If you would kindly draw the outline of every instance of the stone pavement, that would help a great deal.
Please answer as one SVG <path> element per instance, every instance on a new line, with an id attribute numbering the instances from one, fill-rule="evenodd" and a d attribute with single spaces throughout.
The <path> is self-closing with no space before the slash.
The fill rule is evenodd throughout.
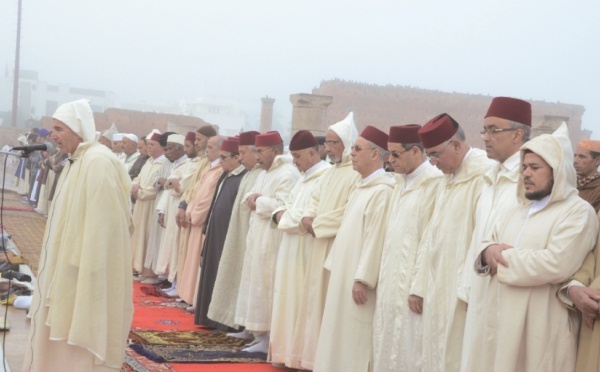
<path id="1" fill-rule="evenodd" d="M 4 196 L 4 207 L 2 211 L 2 221 L 5 231 L 12 236 L 14 242 L 24 258 L 26 259 L 30 266 L 33 273 L 37 275 L 39 256 L 46 222 L 46 218 L 36 212 L 27 204 L 21 203 L 21 196 L 15 192 L 9 191 L 5 191 Z"/>

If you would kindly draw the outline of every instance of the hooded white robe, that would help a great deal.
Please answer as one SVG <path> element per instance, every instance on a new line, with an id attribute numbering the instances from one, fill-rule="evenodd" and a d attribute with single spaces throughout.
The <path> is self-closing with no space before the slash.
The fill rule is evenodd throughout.
<path id="1" fill-rule="evenodd" d="M 466 371 L 522 371 L 569 372 L 575 369 L 576 344 L 579 322 L 555 296 L 562 283 L 576 272 L 596 242 L 598 231 L 598 219 L 592 206 L 578 196 L 571 144 L 569 140 L 566 125 L 563 124 L 553 135 L 543 134 L 524 144 L 521 149 L 521 163 L 528 149 L 544 159 L 553 170 L 554 184 L 550 195 L 539 201 L 533 201 L 525 199 L 525 190 L 521 176 L 518 186 L 518 204 L 494 225 L 492 232 L 480 245 L 480 253 L 492 244 L 504 243 L 514 247 L 501 252 L 509 266 L 498 265 L 497 274 L 489 280 L 486 292 L 494 294 L 485 298 L 486 302 L 478 308 L 478 323 L 473 336 L 473 343 L 477 345 L 477 353 L 471 353 L 466 363 Z M 486 275 L 490 268 L 480 266 L 480 254 L 474 264 L 480 273 Z"/>
<path id="2" fill-rule="evenodd" d="M 32 318 L 28 343 L 24 348 L 23 371 L 92 371 L 117 370 L 121 369 L 133 314 L 131 271 L 130 233 L 131 229 L 130 199 L 131 181 L 122 164 L 110 150 L 95 141 L 95 128 L 92 111 L 85 99 L 60 106 L 53 117 L 64 123 L 84 140 L 77 148 L 61 173 L 49 214 L 41 250 L 37 287 L 34 292 L 30 312 Z"/>
<path id="3" fill-rule="evenodd" d="M 353 112 L 343 120 L 330 126 L 329 130 L 334 131 L 340 138 L 344 146 L 341 162 L 333 165 L 323 176 L 319 186 L 314 190 L 310 203 L 302 217 L 313 217 L 313 227 L 315 238 L 307 260 L 304 287 L 294 335 L 296 345 L 302 345 L 298 352 L 302 368 L 313 370 L 314 363 L 329 279 L 329 271 L 323 267 L 342 220 L 345 206 L 361 176 L 353 170 L 350 157 L 351 148 L 358 136 L 353 119 Z"/>

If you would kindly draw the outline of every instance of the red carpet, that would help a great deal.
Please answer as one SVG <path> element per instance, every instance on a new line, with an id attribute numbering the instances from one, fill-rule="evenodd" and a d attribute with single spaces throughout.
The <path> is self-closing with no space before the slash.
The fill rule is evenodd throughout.
<path id="1" fill-rule="evenodd" d="M 142 287 L 147 288 L 146 292 L 154 287 L 150 285 L 143 285 L 138 282 L 134 282 L 134 303 L 135 311 L 132 326 L 132 330 L 155 330 L 208 331 L 201 327 L 193 324 L 194 316 L 180 307 L 184 306 L 177 303 L 172 299 L 153 296 L 142 291 Z M 135 352 L 128 352 L 129 356 L 134 358 L 150 370 L 164 370 L 170 367 L 172 371 L 189 372 L 195 371 L 216 372 L 236 372 L 240 371 L 257 372 L 287 371 L 285 369 L 276 368 L 267 363 L 248 364 L 242 363 L 207 363 L 203 364 L 183 363 L 157 364 L 137 355 Z"/>

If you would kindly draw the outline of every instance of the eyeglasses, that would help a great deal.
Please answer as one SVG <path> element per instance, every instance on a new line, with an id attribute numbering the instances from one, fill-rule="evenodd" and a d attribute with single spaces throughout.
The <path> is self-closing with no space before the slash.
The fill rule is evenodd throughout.
<path id="1" fill-rule="evenodd" d="M 518 130 L 516 129 L 518 128 L 485 128 L 484 126 L 484 128 L 480 133 L 482 137 L 486 135 L 487 134 L 491 136 L 501 132 Z"/>
<path id="2" fill-rule="evenodd" d="M 356 152 L 361 152 L 361 151 L 366 149 L 375 150 L 375 148 L 370 148 L 368 147 L 364 148 L 359 147 L 361 146 L 354 145 L 356 146 L 352 146 L 351 149 L 352 150 Z"/>
<path id="3" fill-rule="evenodd" d="M 408 151 L 408 150 L 398 152 L 394 151 L 389 152 L 389 156 L 393 157 L 393 158 L 397 159 L 404 153 Z"/>
<path id="4" fill-rule="evenodd" d="M 324 144 L 325 145 L 330 147 L 338 143 L 343 142 L 341 141 L 325 141 Z"/>
<path id="5" fill-rule="evenodd" d="M 271 151 L 275 149 L 273 148 L 269 148 L 265 150 L 259 149 L 255 150 L 255 153 L 259 155 L 261 155 L 265 152 L 267 151 Z"/>
<path id="6" fill-rule="evenodd" d="M 427 154 L 427 155 L 430 159 L 434 159 L 439 160 L 439 158 L 448 147 L 453 141 L 451 139 L 441 151 L 440 151 Z"/>
<path id="7" fill-rule="evenodd" d="M 221 160 L 223 160 L 223 161 L 227 159 L 228 158 L 236 156 L 237 155 L 230 154 L 232 155 L 220 155 Z"/>

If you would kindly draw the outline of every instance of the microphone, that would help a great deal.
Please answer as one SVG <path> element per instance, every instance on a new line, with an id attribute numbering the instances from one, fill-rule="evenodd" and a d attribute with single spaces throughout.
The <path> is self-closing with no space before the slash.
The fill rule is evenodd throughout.
<path id="1" fill-rule="evenodd" d="M 51 151 L 54 149 L 54 145 L 50 142 L 44 142 L 46 143 L 33 145 L 23 146 L 14 147 L 10 150 L 14 151 L 18 150 L 23 151 L 26 153 L 30 153 L 31 152 L 40 150 L 41 151 Z"/>

